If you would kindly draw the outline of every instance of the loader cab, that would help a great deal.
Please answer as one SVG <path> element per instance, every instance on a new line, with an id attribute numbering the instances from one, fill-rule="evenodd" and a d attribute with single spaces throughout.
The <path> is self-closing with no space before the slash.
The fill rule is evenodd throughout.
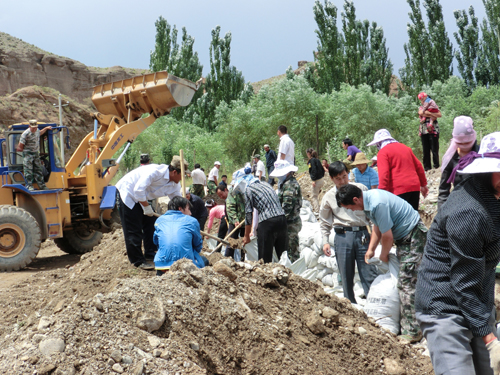
<path id="1" fill-rule="evenodd" d="M 49 126 L 53 128 L 40 137 L 39 153 L 44 169 L 44 179 L 46 182 L 49 180 L 51 172 L 64 172 L 65 170 L 61 155 L 62 155 L 60 147 L 61 143 L 59 138 L 63 136 L 64 127 L 59 127 L 54 123 L 39 123 L 38 127 L 39 131 Z M 13 183 L 24 183 L 23 172 L 23 153 L 16 150 L 22 134 L 25 130 L 29 128 L 29 123 L 11 125 L 6 133 L 6 137 L 3 142 L 0 140 L 2 149 L 1 168 L 7 172 Z M 22 174 L 15 172 L 21 172 Z"/>

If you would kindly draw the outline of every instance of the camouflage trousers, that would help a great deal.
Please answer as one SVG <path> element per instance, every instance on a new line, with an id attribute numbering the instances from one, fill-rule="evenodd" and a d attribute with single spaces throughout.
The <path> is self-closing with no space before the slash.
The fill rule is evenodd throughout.
<path id="1" fill-rule="evenodd" d="M 427 228 L 421 220 L 414 228 L 409 235 L 400 241 L 396 241 L 397 251 L 397 256 L 400 262 L 400 266 L 398 278 L 398 286 L 400 298 L 400 315 L 401 335 L 417 336 L 421 330 L 416 320 L 415 303 L 415 295 L 417 280 L 417 274 L 422 258 L 426 242 L 427 232 Z"/>
<path id="2" fill-rule="evenodd" d="M 205 194 L 204 185 L 198 184 L 192 184 L 190 188 L 190 193 L 191 193 L 201 198 L 205 198 Z"/>
<path id="3" fill-rule="evenodd" d="M 208 189 L 208 195 L 211 195 L 216 193 L 216 190 L 217 186 L 214 181 L 210 180 L 209 180 L 207 185 Z"/>
<path id="4" fill-rule="evenodd" d="M 299 242 L 299 238 L 298 234 L 302 227 L 302 222 L 299 218 L 299 220 L 291 222 L 287 222 L 288 234 L 288 257 L 292 263 L 299 259 L 300 257 Z"/>
<path id="5" fill-rule="evenodd" d="M 43 177 L 43 170 L 42 163 L 39 156 L 39 152 L 23 151 L 23 162 L 24 176 L 27 182 L 27 184 L 32 186 L 35 181 L 41 189 L 45 184 Z"/>

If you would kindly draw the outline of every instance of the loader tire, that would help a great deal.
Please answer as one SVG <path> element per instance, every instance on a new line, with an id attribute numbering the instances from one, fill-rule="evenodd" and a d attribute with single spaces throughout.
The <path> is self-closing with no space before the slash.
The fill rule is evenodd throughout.
<path id="1" fill-rule="evenodd" d="M 64 231 L 64 237 L 60 238 L 54 239 L 55 244 L 63 251 L 69 254 L 84 254 L 88 252 L 92 251 L 95 246 L 99 245 L 102 239 L 103 235 L 100 231 L 86 231 L 86 232 L 74 230 Z"/>
<path id="2" fill-rule="evenodd" d="M 0 271 L 15 271 L 25 267 L 32 262 L 38 253 L 41 243 L 41 231 L 37 221 L 29 212 L 19 207 L 8 205 L 0 205 Z"/>

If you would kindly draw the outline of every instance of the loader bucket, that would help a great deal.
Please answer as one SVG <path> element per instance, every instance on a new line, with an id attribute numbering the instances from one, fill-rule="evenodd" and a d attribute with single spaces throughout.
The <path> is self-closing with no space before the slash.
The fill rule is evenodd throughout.
<path id="1" fill-rule="evenodd" d="M 164 71 L 134 77 L 127 79 L 95 86 L 93 90 L 92 101 L 100 113 L 117 116 L 127 121 L 131 121 L 135 120 L 145 113 L 153 113 L 157 118 L 169 113 L 172 108 L 189 105 L 197 89 L 197 85 L 191 81 L 176 77 Z M 130 108 L 130 118 L 128 117 Z"/>

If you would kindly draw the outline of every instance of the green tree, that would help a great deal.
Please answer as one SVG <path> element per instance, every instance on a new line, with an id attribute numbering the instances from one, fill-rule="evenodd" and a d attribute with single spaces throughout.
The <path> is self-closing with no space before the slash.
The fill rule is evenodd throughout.
<path id="1" fill-rule="evenodd" d="M 215 110 L 220 104 L 224 102 L 230 105 L 232 101 L 242 98 L 248 101 L 253 92 L 251 85 L 245 86 L 245 81 L 242 72 L 231 66 L 230 55 L 230 48 L 232 37 L 230 32 L 226 33 L 222 39 L 220 36 L 220 26 L 217 26 L 212 32 L 212 38 L 210 46 L 210 65 L 211 69 L 206 78 L 206 83 L 205 85 L 206 93 L 185 113 L 184 120 L 213 131 L 215 127 Z"/>
<path id="2" fill-rule="evenodd" d="M 400 69 L 400 76 L 404 87 L 408 90 L 416 89 L 417 90 L 425 84 L 430 85 L 436 80 L 444 81 L 450 77 L 453 72 L 452 68 L 453 52 L 452 46 L 446 31 L 443 19 L 442 8 L 438 0 L 424 0 L 424 5 L 428 20 L 428 29 L 423 19 L 419 0 L 407 0 L 412 12 L 409 13 L 410 21 L 407 26 L 409 41 L 404 46 L 405 56 L 405 66 Z"/>
<path id="3" fill-rule="evenodd" d="M 455 10 L 454 14 L 459 32 L 454 32 L 454 36 L 457 42 L 458 48 L 454 53 L 458 63 L 458 69 L 467 86 L 468 86 L 471 91 L 476 85 L 474 74 L 477 62 L 477 54 L 479 46 L 479 33 L 478 20 L 475 15 L 474 8 L 470 5 L 468 13 L 464 10 Z M 470 24 L 469 21 L 469 15 L 470 17 Z"/>
<path id="4" fill-rule="evenodd" d="M 386 46 L 386 41 L 382 27 L 377 26 L 377 22 L 372 22 L 369 32 L 369 47 L 367 48 L 368 54 L 364 61 L 361 70 L 363 81 L 371 87 L 373 92 L 380 90 L 388 95 L 390 90 L 393 72 L 393 65 L 388 56 L 388 49 Z"/>
<path id="5" fill-rule="evenodd" d="M 198 53 L 194 51 L 194 38 L 188 34 L 185 27 L 182 28 L 182 37 L 180 47 L 177 41 L 178 32 L 174 24 L 173 29 L 161 15 L 155 23 L 156 28 L 155 49 L 150 55 L 150 70 L 154 72 L 166 70 L 175 76 L 196 82 L 202 75 L 203 66 L 201 65 L 198 57 Z M 179 120 L 183 117 L 187 109 L 186 107 L 179 107 L 172 110 L 171 115 Z M 204 89 L 199 89 L 195 94 L 191 102 L 194 103 L 201 97 Z"/>
<path id="6" fill-rule="evenodd" d="M 500 84 L 500 78 L 500 2 L 497 0 L 483 0 L 487 18 L 483 20 L 481 27 L 482 37 L 481 45 L 478 62 L 478 72 L 476 75 L 476 79 L 483 84 Z"/>
<path id="7" fill-rule="evenodd" d="M 367 49 L 367 30 L 363 42 L 361 42 L 364 27 L 362 23 L 356 21 L 355 8 L 353 2 L 346 0 L 344 3 L 344 12 L 341 13 L 342 19 L 343 40 L 344 50 L 343 62 L 345 78 L 345 82 L 356 87 L 361 83 L 361 76 L 360 71 L 362 58 L 361 55 L 366 55 Z M 360 44 L 364 45 L 365 49 L 361 51 Z"/>
<path id="8" fill-rule="evenodd" d="M 317 47 L 317 52 L 314 52 L 314 56 L 315 66 L 310 66 L 306 69 L 305 76 L 315 90 L 320 93 L 328 93 L 339 89 L 344 80 L 343 57 L 343 48 L 342 37 L 337 28 L 337 8 L 330 0 L 325 0 L 324 5 L 318 0 L 316 0 L 313 8 L 314 18 L 318 27 L 315 31 L 318 38 Z"/>

